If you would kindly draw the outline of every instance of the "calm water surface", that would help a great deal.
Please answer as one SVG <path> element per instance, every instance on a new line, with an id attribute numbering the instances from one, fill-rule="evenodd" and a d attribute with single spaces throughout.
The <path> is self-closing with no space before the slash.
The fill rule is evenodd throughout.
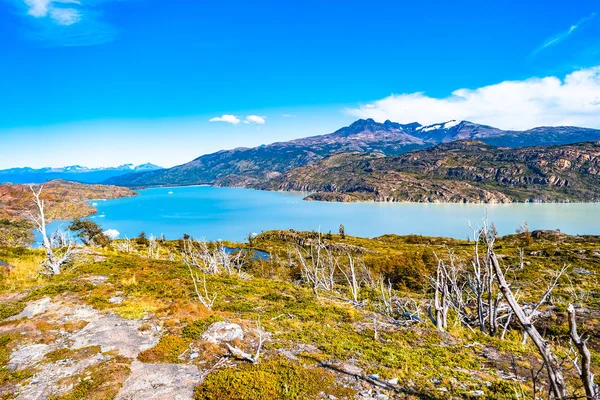
<path id="1" fill-rule="evenodd" d="M 424 235 L 453 237 L 464 239 L 470 234 L 468 220 L 475 226 L 480 224 L 487 211 L 488 219 L 494 222 L 500 234 L 512 233 L 526 220 L 531 229 L 558 229 L 571 234 L 600 234 L 600 204 L 520 204 L 496 205 L 396 203 L 334 203 L 302 201 L 304 194 L 258 191 L 246 189 L 195 186 L 193 187 L 157 188 L 142 190 L 137 197 L 93 202 L 99 212 L 91 217 L 105 229 L 116 229 L 122 236 L 135 237 L 142 231 L 156 236 L 165 235 L 169 239 L 179 239 L 184 233 L 208 240 L 244 240 L 247 234 L 276 229 L 316 230 L 337 232 L 339 225 L 344 224 L 347 234 L 366 237 L 372 237 L 388 233 L 403 234 L 415 233 Z M 66 226 L 66 222 L 56 221 L 50 227 Z"/>

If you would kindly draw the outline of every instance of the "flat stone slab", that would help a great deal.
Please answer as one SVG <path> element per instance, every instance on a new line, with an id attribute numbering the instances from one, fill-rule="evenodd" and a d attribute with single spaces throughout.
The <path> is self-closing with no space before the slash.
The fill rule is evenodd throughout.
<path id="1" fill-rule="evenodd" d="M 141 332 L 138 328 L 144 323 L 138 320 L 127 320 L 115 314 L 105 314 L 91 321 L 82 329 L 71 336 L 71 338 L 74 342 L 72 348 L 77 349 L 91 346 L 100 345 L 103 352 L 117 350 L 119 354 L 125 357 L 135 359 L 139 353 L 155 346 L 159 339 L 152 331 Z"/>
<path id="2" fill-rule="evenodd" d="M 50 307 L 51 303 L 51 299 L 48 297 L 44 297 L 44 298 L 34 301 L 28 304 L 20 313 L 9 318 L 7 320 L 11 321 L 12 320 L 18 320 L 24 318 L 31 318 L 42 313 L 46 312 Z"/>
<path id="3" fill-rule="evenodd" d="M 194 388 L 201 382 L 202 376 L 197 367 L 193 365 L 173 364 L 158 364 L 142 363 L 138 361 L 134 361 L 131 366 L 131 374 L 125 382 L 123 387 L 117 396 L 115 400 L 136 400 L 140 399 L 149 400 L 192 400 Z"/>

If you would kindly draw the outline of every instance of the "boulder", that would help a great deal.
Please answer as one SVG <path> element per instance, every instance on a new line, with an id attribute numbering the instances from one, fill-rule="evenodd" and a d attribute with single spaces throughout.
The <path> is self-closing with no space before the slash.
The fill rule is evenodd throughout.
<path id="1" fill-rule="evenodd" d="M 243 340 L 244 336 L 243 330 L 239 325 L 231 323 L 225 322 L 215 322 L 208 327 L 201 337 L 204 340 L 213 343 L 230 342 L 236 340 L 236 339 Z"/>

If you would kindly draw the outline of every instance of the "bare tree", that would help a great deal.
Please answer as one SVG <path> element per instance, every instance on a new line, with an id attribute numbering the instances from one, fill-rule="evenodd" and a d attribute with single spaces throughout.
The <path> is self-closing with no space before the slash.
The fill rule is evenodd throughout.
<path id="1" fill-rule="evenodd" d="M 197 271 L 195 272 L 190 264 L 187 264 L 191 278 L 193 282 L 196 295 L 201 304 L 205 306 L 206 308 L 211 309 L 217 297 L 217 294 L 215 294 L 211 297 L 208 292 L 206 282 L 206 276 L 205 272 L 202 272 L 202 280 L 201 282 Z M 201 293 L 199 285 L 202 281 L 202 287 L 203 291 Z"/>
<path id="2" fill-rule="evenodd" d="M 42 186 L 36 191 L 31 184 L 30 189 L 34 197 L 34 202 L 37 209 L 37 214 L 30 213 L 29 218 L 34 224 L 35 228 L 40 234 L 42 238 L 42 245 L 46 254 L 46 259 L 42 264 L 46 272 L 52 275 L 60 274 L 64 265 L 69 261 L 72 256 L 74 248 L 74 242 L 64 233 L 59 233 L 49 236 L 47 230 L 44 201 L 40 196 L 44 187 Z"/>
<path id="3" fill-rule="evenodd" d="M 355 267 L 355 262 L 350 252 L 347 252 L 349 273 L 347 273 L 340 265 L 340 270 L 344 276 L 348 284 L 352 296 L 352 300 L 354 304 L 359 304 L 359 298 L 358 298 L 360 287 L 357 280 L 356 268 Z"/>
<path id="4" fill-rule="evenodd" d="M 548 343 L 537 330 L 531 322 L 529 317 L 518 303 L 513 294 L 501 268 L 495 254 L 492 249 L 490 256 L 491 261 L 494 268 L 497 280 L 501 291 L 521 325 L 537 347 L 541 356 L 544 361 L 549 379 L 552 392 L 557 399 L 566 399 L 568 394 L 560 363 Z"/>
<path id="5" fill-rule="evenodd" d="M 231 354 L 239 358 L 250 362 L 256 365 L 259 361 L 263 344 L 268 340 L 268 335 L 262 328 L 259 321 L 257 321 L 257 328 L 254 330 L 258 337 L 257 349 L 254 354 L 250 354 L 245 352 L 238 348 L 227 343 L 226 344 Z"/>
<path id="6" fill-rule="evenodd" d="M 577 329 L 576 316 L 575 307 L 570 303 L 568 308 L 569 322 L 569 332 L 572 342 L 575 346 L 581 358 L 581 365 L 577 362 L 577 358 L 573 360 L 575 366 L 583 384 L 586 395 L 586 399 L 598 399 L 600 395 L 598 388 L 594 383 L 594 376 L 591 371 L 591 355 L 586 343 L 588 339 L 582 339 L 579 335 Z"/>
<path id="7" fill-rule="evenodd" d="M 223 273 L 232 274 L 237 271 L 239 275 L 243 272 L 242 269 L 246 262 L 242 250 L 231 254 L 227 253 L 225 247 L 219 244 L 210 247 L 205 241 L 199 240 L 186 239 L 184 242 L 184 248 L 182 252 L 183 261 L 187 264 L 200 269 L 205 273 L 210 274 L 216 274 Z"/>
<path id="8" fill-rule="evenodd" d="M 383 279 L 379 279 L 379 288 L 381 299 L 380 308 L 383 315 L 392 323 L 396 325 L 408 326 L 422 322 L 422 309 L 420 303 L 413 299 L 409 298 L 400 298 L 392 294 L 392 286 L 389 281 L 386 289 Z M 374 320 L 374 328 L 375 326 L 375 318 Z"/>
<path id="9" fill-rule="evenodd" d="M 149 259 L 158 259 L 160 255 L 160 245 L 158 242 L 156 237 L 152 234 L 148 237 L 148 251 L 147 255 Z"/>
<path id="10" fill-rule="evenodd" d="M 316 297 L 319 298 L 319 289 L 328 292 L 333 292 L 335 287 L 335 272 L 338 267 L 338 260 L 333 256 L 333 251 L 322 242 L 319 234 L 316 242 L 312 241 L 306 250 L 299 246 L 295 246 L 295 253 L 301 268 L 302 280 L 310 285 Z"/>
<path id="11" fill-rule="evenodd" d="M 434 289 L 433 305 L 429 309 L 429 315 L 431 320 L 439 331 L 443 331 L 447 329 L 447 315 L 449 307 L 449 298 L 448 287 L 446 283 L 446 273 L 444 263 L 438 259 L 438 264 L 436 272 L 436 278 L 433 283 Z"/>

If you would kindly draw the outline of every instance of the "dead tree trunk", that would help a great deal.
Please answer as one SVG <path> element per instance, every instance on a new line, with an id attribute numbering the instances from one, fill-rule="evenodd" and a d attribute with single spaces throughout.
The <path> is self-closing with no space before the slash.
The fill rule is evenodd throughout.
<path id="1" fill-rule="evenodd" d="M 525 331 L 531 338 L 538 349 L 545 363 L 550 383 L 551 390 L 556 398 L 560 400 L 566 399 L 568 395 L 565 382 L 559 362 L 547 343 L 531 322 L 529 318 L 518 303 L 513 295 L 509 285 L 506 281 L 504 274 L 495 255 L 492 250 L 490 257 L 500 289 L 510 306 L 514 314 Z"/>
<path id="2" fill-rule="evenodd" d="M 434 285 L 434 296 L 432 309 L 430 306 L 430 318 L 439 331 L 444 331 L 447 327 L 447 315 L 449 306 L 448 291 L 446 280 L 446 274 L 444 270 L 444 266 L 441 260 L 439 260 L 436 275 L 436 279 Z"/>
<path id="3" fill-rule="evenodd" d="M 600 394 L 594 383 L 594 377 L 591 371 L 591 355 L 586 343 L 587 340 L 582 340 L 577 331 L 576 319 L 576 315 L 574 306 L 571 303 L 568 308 L 569 320 L 569 333 L 571 338 L 581 357 L 581 365 L 575 365 L 577 369 L 584 387 L 587 399 L 597 399 Z"/>
<path id="4" fill-rule="evenodd" d="M 34 197 L 34 202 L 37 209 L 37 215 L 30 214 L 29 219 L 35 224 L 35 228 L 40 234 L 42 238 L 42 242 L 46 255 L 46 259 L 43 264 L 44 267 L 47 273 L 51 275 L 59 275 L 64 264 L 66 264 L 70 259 L 73 252 L 73 241 L 66 237 L 64 239 L 60 245 L 61 249 L 55 249 L 55 241 L 47 235 L 46 225 L 45 206 L 44 201 L 40 197 L 43 187 L 42 185 L 37 192 L 32 186 L 29 187 Z"/>

